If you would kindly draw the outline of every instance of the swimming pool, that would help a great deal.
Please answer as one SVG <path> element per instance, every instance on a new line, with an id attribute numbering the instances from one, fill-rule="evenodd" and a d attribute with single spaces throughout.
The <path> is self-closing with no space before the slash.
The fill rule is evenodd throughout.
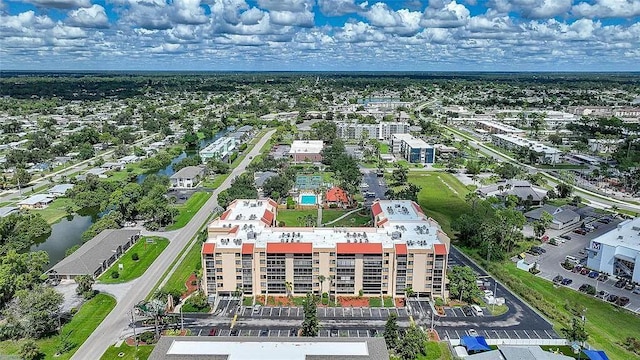
<path id="1" fill-rule="evenodd" d="M 303 194 L 305 195 L 300 195 L 300 199 L 299 203 L 302 205 L 316 205 L 317 203 L 317 199 L 316 195 L 310 194 Z"/>

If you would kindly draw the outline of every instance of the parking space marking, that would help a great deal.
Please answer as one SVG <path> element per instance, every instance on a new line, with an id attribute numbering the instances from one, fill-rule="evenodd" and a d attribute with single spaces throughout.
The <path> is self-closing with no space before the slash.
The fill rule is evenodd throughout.
<path id="1" fill-rule="evenodd" d="M 489 331 L 484 330 L 483 331 L 485 334 L 486 338 L 490 338 L 489 339 L 491 338 L 488 332 Z"/>
<path id="2" fill-rule="evenodd" d="M 505 334 L 505 335 L 508 339 L 512 339 L 511 338 L 506 330 L 502 330 Z"/>
<path id="3" fill-rule="evenodd" d="M 523 330 L 523 331 L 528 338 L 531 339 L 531 337 L 527 331 L 525 330 Z"/>
<path id="4" fill-rule="evenodd" d="M 519 338 L 517 339 L 521 339 L 520 335 L 518 334 L 517 330 L 512 331 L 514 332 L 514 334 Z"/>

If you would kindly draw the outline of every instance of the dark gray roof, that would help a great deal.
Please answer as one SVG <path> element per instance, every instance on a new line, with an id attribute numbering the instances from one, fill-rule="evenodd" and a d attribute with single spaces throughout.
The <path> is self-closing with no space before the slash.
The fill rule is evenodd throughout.
<path id="1" fill-rule="evenodd" d="M 325 338 L 317 337 L 313 338 L 305 337 L 220 337 L 200 337 L 196 336 L 178 337 L 167 337 L 163 336 L 159 340 L 149 358 L 149 360 L 159 360 L 163 359 L 170 360 L 229 360 L 229 354 L 197 354 L 197 342 L 226 342 L 247 343 L 251 342 L 270 343 L 328 343 L 327 346 L 331 343 L 367 343 L 368 355 L 308 355 L 304 356 L 304 360 L 389 360 L 389 356 L 384 339 L 380 337 L 368 338 L 351 338 L 335 337 Z M 193 342 L 191 349 L 192 354 L 167 354 L 175 341 Z"/>
<path id="2" fill-rule="evenodd" d="M 179 178 L 188 179 L 193 179 L 197 177 L 197 176 L 201 176 L 204 172 L 204 167 L 200 166 L 187 166 L 170 176 L 170 178 L 175 179 L 181 179 Z"/>
<path id="3" fill-rule="evenodd" d="M 580 215 L 572 210 L 545 204 L 543 206 L 530 211 L 524 214 L 526 218 L 537 220 L 540 220 L 543 212 L 545 211 L 554 216 L 553 217 L 554 221 L 564 224 L 573 221 L 576 217 L 580 218 Z"/>
<path id="4" fill-rule="evenodd" d="M 546 204 L 542 206 L 525 213 L 524 214 L 525 217 L 530 218 L 536 220 L 540 220 L 543 212 L 547 211 L 546 212 L 552 215 L 557 212 L 561 210 L 559 209 L 561 208 L 551 205 Z"/>
<path id="5" fill-rule="evenodd" d="M 266 171 L 264 172 L 255 173 L 255 185 L 259 188 L 261 188 L 266 180 L 270 178 L 278 175 L 276 172 Z"/>
<path id="6" fill-rule="evenodd" d="M 499 182 L 495 184 L 484 187 L 478 189 L 477 192 L 484 196 L 490 195 L 498 195 L 502 196 L 513 195 L 517 196 L 520 200 L 526 200 L 531 195 L 533 201 L 541 201 L 546 195 L 546 190 L 533 185 L 529 182 L 524 180 L 506 180 L 508 181 Z M 502 191 L 498 190 L 500 186 L 504 187 Z M 509 189 L 507 189 L 508 185 L 510 185 Z"/>
<path id="7" fill-rule="evenodd" d="M 134 236 L 139 234 L 140 230 L 110 229 L 102 231 L 102 232 L 84 244 L 77 250 L 53 266 L 51 270 L 55 270 L 58 275 L 83 275 L 88 274 L 93 275 L 96 270 L 101 266 L 103 261 L 111 257 L 117 248 L 128 241 Z"/>

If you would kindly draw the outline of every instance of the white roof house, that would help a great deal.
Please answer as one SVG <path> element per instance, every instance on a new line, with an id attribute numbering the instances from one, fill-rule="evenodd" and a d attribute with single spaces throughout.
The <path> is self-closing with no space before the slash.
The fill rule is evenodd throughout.
<path id="1" fill-rule="evenodd" d="M 45 207 L 49 204 L 54 200 L 50 195 L 46 194 L 38 194 L 30 197 L 17 203 L 20 207 L 29 208 L 40 208 Z"/>
<path id="2" fill-rule="evenodd" d="M 311 153 L 314 154 L 318 154 L 322 151 L 323 147 L 323 140 L 296 140 L 291 144 L 291 148 L 289 152 L 291 154 L 303 153 L 307 154 Z"/>
<path id="3" fill-rule="evenodd" d="M 66 183 L 68 184 L 60 184 L 56 185 L 50 189 L 49 188 L 48 194 L 53 197 L 64 196 L 68 190 L 72 189 L 74 186 L 74 184 Z"/>

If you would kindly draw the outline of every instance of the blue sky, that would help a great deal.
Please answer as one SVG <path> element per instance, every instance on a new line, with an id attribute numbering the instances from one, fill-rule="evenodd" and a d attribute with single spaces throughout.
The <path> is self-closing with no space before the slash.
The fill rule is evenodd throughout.
<path id="1" fill-rule="evenodd" d="M 185 70 L 418 71 L 638 71 L 640 62 L 640 0 L 401 0 L 379 1 L 338 0 L 0 0 L 0 70 Z"/>

